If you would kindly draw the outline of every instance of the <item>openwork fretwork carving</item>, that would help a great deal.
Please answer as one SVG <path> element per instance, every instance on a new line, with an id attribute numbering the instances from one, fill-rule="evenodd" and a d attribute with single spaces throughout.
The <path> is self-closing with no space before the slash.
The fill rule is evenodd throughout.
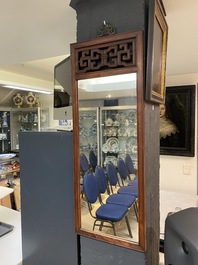
<path id="1" fill-rule="evenodd" d="M 96 71 L 104 70 L 127 67 L 131 66 L 135 66 L 136 62 L 135 49 L 135 44 L 136 38 L 132 38 L 130 39 L 115 42 L 111 42 L 109 46 L 102 44 L 95 46 L 89 47 L 89 49 L 78 50 L 76 56 L 77 54 L 77 72 L 75 73 L 82 73 Z"/>

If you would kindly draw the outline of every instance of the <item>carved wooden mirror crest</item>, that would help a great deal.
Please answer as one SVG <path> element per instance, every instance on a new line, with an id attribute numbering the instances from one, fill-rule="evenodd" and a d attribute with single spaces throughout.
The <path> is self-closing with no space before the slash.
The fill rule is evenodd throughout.
<path id="1" fill-rule="evenodd" d="M 71 45 L 71 57 L 72 91 L 74 146 L 74 170 L 75 192 L 75 227 L 78 234 L 125 247 L 140 250 L 145 250 L 144 190 L 143 123 L 144 90 L 143 73 L 143 31 L 125 33 L 112 35 L 77 43 Z M 126 169 L 127 163 L 126 156 L 132 160 L 135 171 L 129 173 L 130 169 L 123 171 L 122 166 Z M 114 196 L 118 200 L 125 198 L 123 203 L 112 201 Z M 134 198 L 130 206 L 126 206 L 126 200 Z M 112 175 L 118 183 L 113 183 L 111 179 Z M 136 195 L 131 191 L 134 184 Z M 98 196 L 95 201 L 94 188 Z M 120 216 L 114 216 L 119 209 Z M 89 187 L 91 182 L 92 187 L 90 192 Z M 107 216 L 104 216 L 106 210 Z"/>

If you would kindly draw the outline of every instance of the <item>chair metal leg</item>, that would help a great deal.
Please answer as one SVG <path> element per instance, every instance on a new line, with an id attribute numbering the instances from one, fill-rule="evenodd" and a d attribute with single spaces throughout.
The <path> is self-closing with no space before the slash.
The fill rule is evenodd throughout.
<path id="1" fill-rule="evenodd" d="M 121 178 L 122 185 L 125 186 L 124 184 L 124 180 Z"/>
<path id="2" fill-rule="evenodd" d="M 113 222 L 112 225 L 112 226 L 115 237 L 116 235 L 115 226 Z"/>
<path id="3" fill-rule="evenodd" d="M 125 218 L 128 230 L 130 237 L 133 238 L 132 231 L 131 233 L 131 228 L 129 222 L 128 217 L 126 214 Z"/>
<path id="4" fill-rule="evenodd" d="M 96 221 L 95 219 L 93 226 L 93 231 L 94 231 L 97 219 Z"/>
<path id="5" fill-rule="evenodd" d="M 138 209 L 136 201 L 133 205 L 134 210 L 136 217 L 138 223 Z"/>
<path id="6" fill-rule="evenodd" d="M 99 228 L 99 231 L 102 231 L 103 223 L 105 222 L 101 221 Z"/>

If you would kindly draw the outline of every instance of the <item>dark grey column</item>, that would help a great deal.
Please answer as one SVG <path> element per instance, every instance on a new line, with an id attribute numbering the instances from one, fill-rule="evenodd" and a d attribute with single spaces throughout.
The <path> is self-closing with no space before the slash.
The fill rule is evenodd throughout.
<path id="1" fill-rule="evenodd" d="M 20 150 L 21 182 L 21 202 L 22 224 L 22 243 L 23 265 L 77 265 L 78 252 L 77 249 L 77 237 L 74 226 L 74 203 L 73 180 L 73 140 L 72 133 L 66 132 L 19 132 Z"/>

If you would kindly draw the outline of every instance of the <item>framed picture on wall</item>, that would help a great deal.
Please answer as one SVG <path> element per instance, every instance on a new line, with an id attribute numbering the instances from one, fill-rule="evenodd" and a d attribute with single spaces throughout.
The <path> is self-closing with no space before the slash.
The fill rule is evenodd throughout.
<path id="1" fill-rule="evenodd" d="M 168 155 L 183 156 L 194 157 L 194 148 L 195 140 L 194 142 L 195 132 L 195 85 L 188 85 L 186 86 L 175 86 L 166 88 L 166 100 L 165 104 L 160 104 L 160 155 Z"/>
<path id="2" fill-rule="evenodd" d="M 147 56 L 146 86 L 145 99 L 151 102 L 158 103 L 164 103 L 165 99 L 165 81 L 166 67 L 167 45 L 168 27 L 165 19 L 165 15 L 164 8 L 161 1 L 157 0 L 149 0 L 149 10 L 148 33 Z"/>

